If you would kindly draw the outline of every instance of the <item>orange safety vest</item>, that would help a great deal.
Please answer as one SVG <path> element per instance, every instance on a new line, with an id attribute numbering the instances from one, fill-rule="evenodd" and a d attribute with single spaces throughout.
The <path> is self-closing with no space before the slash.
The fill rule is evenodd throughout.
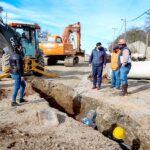
<path id="1" fill-rule="evenodd" d="M 120 49 L 117 53 L 113 52 L 111 58 L 111 69 L 113 70 L 117 70 L 119 67 L 119 58 L 121 50 L 120 52 Z"/>

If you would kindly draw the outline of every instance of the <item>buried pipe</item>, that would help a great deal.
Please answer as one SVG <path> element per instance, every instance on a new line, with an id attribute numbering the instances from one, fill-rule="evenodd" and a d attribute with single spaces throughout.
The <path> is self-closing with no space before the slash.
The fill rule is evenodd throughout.
<path id="1" fill-rule="evenodd" d="M 139 61 L 137 62 L 132 62 L 132 65 L 130 71 L 128 75 L 128 78 L 135 79 L 150 79 L 150 70 L 149 72 L 150 61 Z M 111 74 L 112 70 L 110 69 L 108 69 L 107 74 L 109 78 L 111 78 Z"/>
<path id="2" fill-rule="evenodd" d="M 149 69 L 150 65 L 150 61 L 139 61 L 137 62 L 132 62 L 132 66 L 130 71 L 128 75 L 129 78 L 133 78 L 144 79 L 150 79 L 150 73 Z"/>

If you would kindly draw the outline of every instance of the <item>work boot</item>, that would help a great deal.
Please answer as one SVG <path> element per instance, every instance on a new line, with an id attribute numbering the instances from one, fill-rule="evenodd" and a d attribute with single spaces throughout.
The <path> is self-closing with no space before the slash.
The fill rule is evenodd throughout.
<path id="1" fill-rule="evenodd" d="M 12 102 L 11 105 L 12 106 L 18 106 L 20 105 L 16 102 Z"/>
<path id="2" fill-rule="evenodd" d="M 126 92 L 125 88 L 126 86 L 127 85 L 122 85 L 121 88 L 120 96 L 125 96 Z"/>
<path id="3" fill-rule="evenodd" d="M 97 86 L 97 90 L 100 90 L 100 86 Z"/>
<path id="4" fill-rule="evenodd" d="M 111 85 L 110 88 L 114 88 L 116 86 Z"/>
<path id="5" fill-rule="evenodd" d="M 96 86 L 93 86 L 92 89 L 96 89 Z"/>
<path id="6" fill-rule="evenodd" d="M 128 94 L 128 84 L 126 84 L 125 87 L 125 94 Z"/>
<path id="7" fill-rule="evenodd" d="M 29 102 L 25 100 L 26 99 L 20 98 L 19 101 L 19 103 Z"/>
<path id="8" fill-rule="evenodd" d="M 120 90 L 120 87 L 116 87 L 117 90 Z"/>

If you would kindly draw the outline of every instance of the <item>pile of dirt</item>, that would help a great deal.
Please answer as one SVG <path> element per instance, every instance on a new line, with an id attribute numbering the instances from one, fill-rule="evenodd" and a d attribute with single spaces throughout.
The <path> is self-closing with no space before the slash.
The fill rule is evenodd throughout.
<path id="1" fill-rule="evenodd" d="M 8 97 L 8 93 L 11 91 L 7 89 L 0 89 L 0 100 L 4 99 L 2 98 L 7 98 Z"/>
<path id="2" fill-rule="evenodd" d="M 110 79 L 107 74 L 104 74 L 102 77 L 102 83 L 106 84 L 110 83 Z"/>
<path id="3" fill-rule="evenodd" d="M 31 81 L 29 80 L 27 80 L 26 83 L 25 96 L 29 96 L 35 94 L 36 93 L 33 89 L 31 85 Z"/>
<path id="4" fill-rule="evenodd" d="M 110 80 L 107 74 L 104 74 L 102 77 L 102 83 L 106 84 L 110 83 Z M 92 73 L 90 73 L 87 78 L 89 80 L 92 82 L 93 80 Z"/>
<path id="5" fill-rule="evenodd" d="M 25 103 L 13 109 L 8 105 L 9 100 L 7 99 L 0 101 L 0 117 L 1 115 L 0 124 L 0 144 L 1 150 L 9 149 L 16 150 L 24 149 L 33 150 L 33 149 L 40 150 L 94 150 L 109 150 L 107 149 L 116 150 L 121 150 L 117 143 L 113 142 L 106 138 L 101 134 L 97 131 L 76 121 L 65 114 L 49 107 L 48 103 L 41 98 L 36 94 L 31 96 L 27 97 L 28 103 Z M 58 121 L 60 125 L 52 127 L 45 125 L 41 124 L 38 119 L 37 114 L 40 110 L 47 110 L 52 111 L 57 114 Z"/>

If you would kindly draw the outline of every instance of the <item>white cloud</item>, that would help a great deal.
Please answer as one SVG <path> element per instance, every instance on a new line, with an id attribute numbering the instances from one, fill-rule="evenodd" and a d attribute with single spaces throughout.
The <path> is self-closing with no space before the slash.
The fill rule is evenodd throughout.
<path id="1" fill-rule="evenodd" d="M 33 22 L 39 23 L 42 28 L 47 29 L 53 34 L 62 34 L 64 27 L 75 22 L 80 21 L 81 25 L 82 48 L 90 51 L 94 47 L 96 42 L 101 41 L 105 46 L 109 45 L 107 43 L 113 40 L 113 27 L 117 28 L 116 35 L 117 35 L 121 27 L 122 21 L 121 23 L 121 18 L 133 18 L 139 14 L 139 9 L 140 3 L 142 6 L 141 11 L 145 10 L 144 5 L 140 0 L 135 0 L 138 2 L 132 7 L 134 0 L 127 3 L 123 0 L 117 0 L 113 1 L 109 0 L 56 0 L 43 0 L 45 1 L 37 0 L 22 0 L 20 6 L 13 6 L 13 0 L 11 4 L 4 2 L 0 2 L 0 6 L 3 6 L 8 13 L 8 21 L 13 21 L 11 20 L 26 22 Z M 140 27 L 143 23 L 142 20 L 128 24 L 127 22 L 127 27 L 129 28 L 136 25 Z M 124 27 L 121 32 L 121 34 L 124 30 Z M 133 13 L 136 12 L 136 14 Z"/>
<path id="2" fill-rule="evenodd" d="M 21 20 L 26 20 L 31 22 L 31 20 L 34 24 L 34 22 L 42 24 L 44 24 L 57 27 L 61 27 L 61 25 L 56 22 L 52 22 L 51 19 L 50 15 L 41 14 L 37 12 L 29 10 L 24 9 L 22 8 L 18 8 L 10 4 L 4 2 L 0 2 L 0 5 L 7 11 L 8 21 L 11 22 L 17 19 L 23 21 Z M 3 16 L 5 17 L 5 15 L 3 12 Z"/>

